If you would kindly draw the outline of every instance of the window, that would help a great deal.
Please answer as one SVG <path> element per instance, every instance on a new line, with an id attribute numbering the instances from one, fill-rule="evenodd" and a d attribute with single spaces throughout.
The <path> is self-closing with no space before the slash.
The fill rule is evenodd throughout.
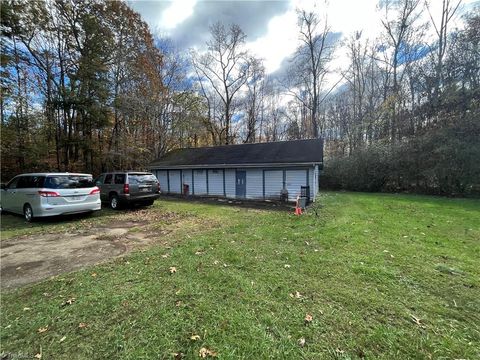
<path id="1" fill-rule="evenodd" d="M 57 175 L 55 176 L 48 176 L 45 180 L 45 188 L 58 189 L 66 189 L 85 188 L 89 188 L 94 186 L 92 176 L 76 175 Z"/>
<path id="2" fill-rule="evenodd" d="M 30 188 L 30 176 L 21 176 L 18 181 L 17 185 L 17 189 L 24 188 Z"/>
<path id="3" fill-rule="evenodd" d="M 203 174 L 203 170 L 197 170 L 196 173 L 199 174 Z"/>
<path id="4" fill-rule="evenodd" d="M 125 174 L 115 174 L 114 179 L 114 183 L 117 184 L 124 184 L 125 182 Z"/>
<path id="5" fill-rule="evenodd" d="M 213 175 L 214 174 L 218 174 L 219 172 L 219 170 L 212 170 Z"/>
<path id="6" fill-rule="evenodd" d="M 104 183 L 107 184 L 112 184 L 112 178 L 113 178 L 112 174 L 108 174 L 105 176 L 105 180 Z"/>
<path id="7" fill-rule="evenodd" d="M 18 177 L 13 179 L 7 184 L 7 188 L 10 189 L 16 189 L 17 187 L 18 182 L 20 178 L 21 177 Z"/>
<path id="8" fill-rule="evenodd" d="M 98 186 L 103 184 L 104 177 L 106 176 L 103 175 L 101 175 L 95 179 L 95 185 L 97 185 Z"/>
<path id="9" fill-rule="evenodd" d="M 152 174 L 129 174 L 129 184 L 145 184 L 152 183 L 157 181 L 157 178 Z"/>

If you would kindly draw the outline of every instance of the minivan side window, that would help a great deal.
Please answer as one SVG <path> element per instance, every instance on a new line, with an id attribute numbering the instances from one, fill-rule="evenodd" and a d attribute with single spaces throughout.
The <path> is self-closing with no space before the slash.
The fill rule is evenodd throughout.
<path id="1" fill-rule="evenodd" d="M 42 188 L 44 185 L 45 180 L 45 176 L 31 176 L 30 179 L 31 183 L 30 187 L 35 188 Z"/>
<path id="2" fill-rule="evenodd" d="M 13 179 L 7 184 L 7 188 L 10 189 L 16 189 L 17 187 L 18 182 L 20 178 L 21 177 L 18 177 Z"/>
<path id="3" fill-rule="evenodd" d="M 29 176 L 21 176 L 19 178 L 16 188 L 17 186 L 17 189 L 25 188 L 29 188 L 30 178 Z"/>
<path id="4" fill-rule="evenodd" d="M 105 184 L 112 184 L 112 174 L 107 174 L 105 177 L 104 185 Z"/>

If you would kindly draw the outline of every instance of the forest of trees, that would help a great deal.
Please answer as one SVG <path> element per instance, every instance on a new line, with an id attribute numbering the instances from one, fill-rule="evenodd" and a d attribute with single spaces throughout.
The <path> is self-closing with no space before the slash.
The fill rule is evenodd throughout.
<path id="1" fill-rule="evenodd" d="M 320 183 L 329 188 L 368 191 L 405 191 L 453 195 L 480 195 L 480 13 L 478 8 L 462 15 L 464 26 L 455 29 L 452 22 L 459 17 L 460 1 L 442 0 L 441 13 L 431 12 L 428 0 L 383 0 L 379 6 L 380 22 L 384 30 L 375 38 L 367 38 L 359 31 L 340 40 L 329 28 L 328 19 L 314 12 L 298 9 L 298 47 L 284 71 L 267 75 L 262 61 L 249 52 L 246 45 L 247 35 L 237 24 L 213 23 L 205 51 L 180 51 L 171 40 L 154 35 L 141 17 L 123 2 L 94 0 L 78 1 L 55 0 L 27 1 L 1 1 L 1 174 L 3 182 L 17 173 L 35 171 L 81 171 L 95 174 L 112 169 L 144 169 L 151 160 L 175 148 L 224 144 L 261 142 L 322 137 L 325 141 L 325 164 Z M 347 51 L 350 64 L 336 83 L 327 80 L 336 69 L 335 60 L 338 50 Z"/>

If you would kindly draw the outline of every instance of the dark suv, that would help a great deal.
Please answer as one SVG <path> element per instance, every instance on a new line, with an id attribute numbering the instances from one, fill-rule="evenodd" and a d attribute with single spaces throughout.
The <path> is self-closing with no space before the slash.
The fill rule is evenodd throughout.
<path id="1" fill-rule="evenodd" d="M 111 209 L 117 209 L 122 205 L 131 205 L 135 204 L 146 205 L 152 205 L 156 199 L 160 196 L 160 186 L 158 180 L 153 174 L 146 172 L 135 172 L 111 172 L 101 174 L 95 181 L 95 185 L 100 188 L 100 196 L 102 202 L 109 202 Z"/>

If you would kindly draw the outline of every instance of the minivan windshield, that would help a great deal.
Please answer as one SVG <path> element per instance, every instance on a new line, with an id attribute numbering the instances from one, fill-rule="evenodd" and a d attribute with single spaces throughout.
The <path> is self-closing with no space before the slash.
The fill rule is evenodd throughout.
<path id="1" fill-rule="evenodd" d="M 149 183 L 157 181 L 157 178 L 152 174 L 129 174 L 128 176 L 130 185 L 131 184 L 140 184 Z"/>
<path id="2" fill-rule="evenodd" d="M 91 176 L 75 175 L 56 175 L 54 176 L 48 176 L 45 181 L 44 186 L 45 188 L 56 189 L 66 189 L 83 188 L 87 188 L 94 187 L 93 179 Z"/>

